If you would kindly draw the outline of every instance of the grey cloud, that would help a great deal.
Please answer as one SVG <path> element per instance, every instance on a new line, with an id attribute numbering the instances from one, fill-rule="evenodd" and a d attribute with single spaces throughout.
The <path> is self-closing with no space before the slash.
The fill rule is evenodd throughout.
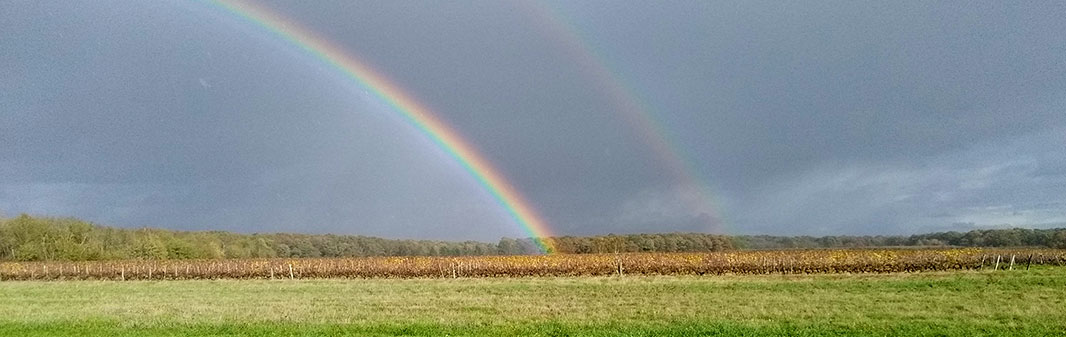
<path id="1" fill-rule="evenodd" d="M 684 231 L 791 234 L 880 233 L 920 232 L 957 223 L 987 226 L 1008 223 L 1031 226 L 1063 221 L 1066 114 L 1065 8 L 1058 2 L 1017 3 L 839 2 L 788 4 L 776 2 L 541 2 L 518 5 L 504 2 L 341 2 L 266 1 L 262 2 L 374 67 L 432 110 L 485 155 L 545 217 L 558 234 Z M 0 79 L 0 118 L 0 209 L 7 214 L 22 212 L 76 216 L 116 225 L 225 230 L 327 232 L 403 237 L 493 240 L 525 234 L 469 173 L 387 105 L 325 64 L 266 31 L 202 3 L 131 4 L 124 2 L 12 2 L 0 4 Z M 627 123 L 575 52 L 530 6 L 549 6 L 662 127 L 706 187 L 675 177 L 636 127 Z"/>
<path id="2" fill-rule="evenodd" d="M 906 233 L 958 223 L 973 223 L 979 226 L 1003 225 L 1038 226 L 1050 223 L 1061 223 L 1066 217 L 1065 200 L 1058 191 L 1066 185 L 1066 179 L 1045 179 L 1031 175 L 1042 163 L 1066 161 L 1056 141 L 1066 129 L 1058 128 L 1002 142 L 974 147 L 965 151 L 934 157 L 912 166 L 900 166 L 896 164 L 862 164 L 842 163 L 821 167 L 795 177 L 785 177 L 774 183 L 768 183 L 743 204 L 759 208 L 742 211 L 750 217 L 739 220 L 753 224 L 793 223 L 792 232 L 814 234 L 849 232 L 867 234 L 883 232 Z M 762 231 L 779 231 L 781 227 L 767 226 Z"/>

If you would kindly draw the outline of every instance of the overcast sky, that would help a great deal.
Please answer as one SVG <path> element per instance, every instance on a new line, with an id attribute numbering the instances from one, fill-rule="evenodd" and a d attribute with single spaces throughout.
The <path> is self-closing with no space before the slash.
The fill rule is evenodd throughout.
<path id="1" fill-rule="evenodd" d="M 541 213 L 556 234 L 708 231 L 735 234 L 902 234 L 990 226 L 1047 227 L 1066 222 L 1066 6 L 1061 2 L 888 1 L 866 2 L 569 1 L 547 2 L 471 1 L 342 1 L 264 1 L 259 4 L 295 22 L 368 64 L 421 101 L 481 151 Z M 467 171 L 387 105 L 305 51 L 211 4 L 183 1 L 14 1 L 0 1 L 0 212 L 79 217 L 105 225 L 178 229 L 356 234 L 401 238 L 493 240 L 526 235 Z"/>

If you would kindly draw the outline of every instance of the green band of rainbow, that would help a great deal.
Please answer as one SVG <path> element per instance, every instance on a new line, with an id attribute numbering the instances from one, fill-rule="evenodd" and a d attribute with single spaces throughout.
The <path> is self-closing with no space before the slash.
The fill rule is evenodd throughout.
<path id="1" fill-rule="evenodd" d="M 467 142 L 435 116 L 433 112 L 366 64 L 328 41 L 313 34 L 299 25 L 263 7 L 241 1 L 211 1 L 217 6 L 247 21 L 263 28 L 341 72 L 389 105 L 425 134 L 443 150 L 456 160 L 485 188 L 536 243 L 543 252 L 551 252 L 552 248 L 546 238 L 552 236 L 547 223 L 536 213 L 534 209 L 500 173 Z"/>

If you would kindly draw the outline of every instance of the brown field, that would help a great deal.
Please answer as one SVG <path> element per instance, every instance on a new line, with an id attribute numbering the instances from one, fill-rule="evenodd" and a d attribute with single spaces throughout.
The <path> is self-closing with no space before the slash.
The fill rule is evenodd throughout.
<path id="1" fill-rule="evenodd" d="M 1066 250 L 1036 249 L 888 249 L 741 251 L 705 253 L 647 253 L 519 256 L 415 257 L 380 257 L 301 259 L 149 260 L 66 262 L 0 262 L 0 280 L 153 280 L 220 279 L 349 278 L 426 278 L 639 275 L 773 274 L 846 273 L 874 273 L 988 269 L 1026 268 L 1030 265 L 1066 265 Z"/>

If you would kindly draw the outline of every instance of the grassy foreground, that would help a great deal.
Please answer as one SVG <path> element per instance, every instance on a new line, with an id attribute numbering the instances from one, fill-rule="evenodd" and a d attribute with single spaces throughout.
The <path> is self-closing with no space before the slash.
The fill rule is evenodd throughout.
<path id="1" fill-rule="evenodd" d="M 528 335 L 553 336 L 578 335 L 605 336 L 783 335 L 804 336 L 841 335 L 906 335 L 953 336 L 996 335 L 1066 335 L 1066 267 L 1022 271 L 950 272 L 903 274 L 675 277 L 464 279 L 245 280 L 207 281 L 125 281 L 0 282 L 0 336 L 355 336 Z"/>

